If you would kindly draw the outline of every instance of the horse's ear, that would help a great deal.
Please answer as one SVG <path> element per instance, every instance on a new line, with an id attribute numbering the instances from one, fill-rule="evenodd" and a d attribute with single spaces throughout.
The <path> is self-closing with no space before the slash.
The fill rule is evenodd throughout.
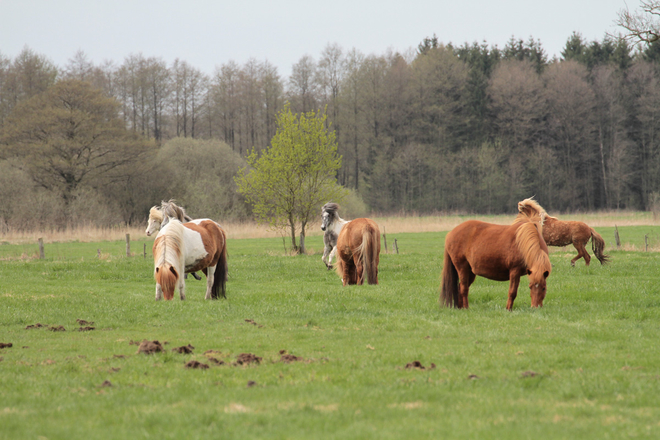
<path id="1" fill-rule="evenodd" d="M 545 271 L 543 275 L 544 275 L 544 278 L 547 278 L 549 275 L 549 271 Z"/>

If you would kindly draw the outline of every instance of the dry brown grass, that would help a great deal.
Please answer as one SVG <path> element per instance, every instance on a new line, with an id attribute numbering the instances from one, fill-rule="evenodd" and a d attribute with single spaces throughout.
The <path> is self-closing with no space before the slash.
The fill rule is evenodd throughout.
<path id="1" fill-rule="evenodd" d="M 130 234 L 132 239 L 145 238 L 146 224 L 136 227 L 99 228 L 90 226 L 76 229 L 26 232 L 22 231 L 10 231 L 0 235 L 0 241 L 15 244 L 33 243 L 42 237 L 45 243 L 74 241 L 89 242 L 124 240 L 126 234 Z M 404 216 L 372 217 L 378 224 L 383 232 L 389 234 L 400 233 L 431 232 L 448 231 L 467 219 L 475 219 L 500 224 L 510 224 L 516 216 L 512 215 L 482 216 L 452 215 Z M 554 215 L 563 220 L 573 220 L 582 221 L 593 227 L 649 225 L 660 225 L 660 219 L 654 219 L 651 212 L 628 212 L 615 211 L 607 212 Z M 280 232 L 269 229 L 266 225 L 260 225 L 252 221 L 226 223 L 220 222 L 230 239 L 280 237 Z M 307 236 L 320 236 L 320 217 L 318 224 L 311 224 L 307 232 Z"/>

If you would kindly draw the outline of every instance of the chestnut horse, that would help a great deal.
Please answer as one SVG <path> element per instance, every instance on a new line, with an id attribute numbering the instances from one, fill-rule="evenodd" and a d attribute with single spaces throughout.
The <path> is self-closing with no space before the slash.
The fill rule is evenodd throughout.
<path id="1" fill-rule="evenodd" d="M 548 246 L 565 246 L 572 243 L 579 254 L 571 260 L 572 267 L 579 258 L 584 258 L 585 264 L 589 266 L 591 258 L 586 249 L 586 245 L 591 238 L 592 242 L 592 249 L 595 255 L 602 265 L 609 261 L 609 256 L 604 254 L 605 242 L 600 234 L 583 222 L 577 221 L 561 221 L 555 217 L 549 216 L 543 208 L 532 198 L 528 198 L 518 203 L 518 208 L 519 212 L 528 215 L 535 213 L 541 215 L 544 219 L 543 237 Z"/>
<path id="2" fill-rule="evenodd" d="M 552 270 L 548 255 L 548 249 L 542 237 L 542 219 L 538 215 L 530 217 L 520 214 L 511 225 L 498 225 L 474 220 L 470 220 L 460 224 L 447 234 L 445 242 L 444 263 L 440 303 L 448 307 L 469 308 L 468 295 L 470 286 L 478 275 L 493 280 L 510 282 L 508 295 L 507 310 L 511 310 L 516 297 L 521 276 L 528 275 L 532 307 L 541 307 L 546 294 L 546 280 Z"/>
<path id="3" fill-rule="evenodd" d="M 175 218 L 169 218 L 158 234 L 153 244 L 154 266 L 154 276 L 156 280 L 156 300 L 164 299 L 169 300 L 173 299 L 175 288 L 178 287 L 181 300 L 185 300 L 185 283 L 183 274 L 202 270 L 207 278 L 207 285 L 205 299 L 217 299 L 220 295 L 226 299 L 226 284 L 228 271 L 227 260 L 226 237 L 224 230 L 215 222 L 209 219 L 198 219 L 184 224 Z"/>
<path id="4" fill-rule="evenodd" d="M 378 270 L 380 247 L 380 235 L 378 226 L 373 220 L 366 218 L 358 218 L 347 223 L 342 229 L 337 239 L 337 272 L 341 276 L 343 285 L 356 284 L 363 285 L 366 273 L 367 284 L 378 284 Z"/>

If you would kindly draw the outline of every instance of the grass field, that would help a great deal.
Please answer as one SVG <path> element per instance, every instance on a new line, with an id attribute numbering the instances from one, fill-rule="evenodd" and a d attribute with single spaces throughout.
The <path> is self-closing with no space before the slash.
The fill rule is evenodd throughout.
<path id="1" fill-rule="evenodd" d="M 321 264 L 321 236 L 308 237 L 309 256 L 284 256 L 281 238 L 229 239 L 230 278 L 227 289 L 228 300 L 203 301 L 205 283 L 188 278 L 187 301 L 155 302 L 152 258 L 126 257 L 124 241 L 48 243 L 45 260 L 36 260 L 36 244 L 0 245 L 0 343 L 12 343 L 12 347 L 0 349 L 0 439 L 193 438 L 249 439 L 254 438 L 509 438 L 660 438 L 660 253 L 643 252 L 647 235 L 657 248 L 658 226 L 619 226 L 624 251 L 613 249 L 614 227 L 596 227 L 606 240 L 613 263 L 569 266 L 573 248 L 554 250 L 546 300 L 542 309 L 531 309 L 527 282 L 524 278 L 512 313 L 505 311 L 508 284 L 478 278 L 470 292 L 470 311 L 438 308 L 438 294 L 445 232 L 387 233 L 389 246 L 396 237 L 400 254 L 382 253 L 378 286 L 342 286 L 337 275 Z M 149 355 L 137 353 L 139 340 L 159 340 L 166 351 Z M 261 357 L 261 362 L 240 365 L 237 358 L 244 352 Z M 178 354 L 172 348 L 194 345 L 193 354 Z M 184 368 L 193 359 L 210 368 Z M 135 254 L 142 254 L 142 245 L 146 240 L 132 243 Z M 94 321 L 94 325 L 80 325 L 76 320 Z M 425 368 L 405 368 L 416 361 Z M 67 331 L 50 331 L 50 327 L 63 326 Z M 45 327 L 25 329 L 40 322 Z M 286 354 L 297 357 L 288 364 Z"/>

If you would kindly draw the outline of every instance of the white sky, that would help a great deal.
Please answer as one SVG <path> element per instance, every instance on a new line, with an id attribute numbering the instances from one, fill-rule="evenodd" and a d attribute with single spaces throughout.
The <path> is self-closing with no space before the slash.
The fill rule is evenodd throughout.
<path id="1" fill-rule="evenodd" d="M 169 64 L 177 57 L 210 75 L 217 67 L 232 60 L 242 65 L 251 58 L 272 63 L 284 78 L 290 74 L 292 65 L 306 54 L 318 60 L 327 44 L 337 43 L 346 51 L 354 48 L 365 54 L 384 55 L 389 49 L 403 52 L 418 45 L 426 37 L 436 34 L 441 43 L 485 42 L 502 48 L 511 37 L 527 41 L 531 37 L 540 41 L 548 56 L 559 55 L 572 32 L 579 32 L 587 41 L 602 40 L 607 32 L 618 33 L 619 29 L 614 24 L 618 11 L 626 7 L 624 0 L 356 0 L 305 1 L 289 0 L 0 0 L 0 53 L 12 59 L 26 46 L 62 67 L 81 49 L 95 64 L 109 59 L 120 65 L 127 55 L 141 53 L 147 57 L 160 57 Z M 638 9 L 639 0 L 626 0 L 631 10 Z"/>

